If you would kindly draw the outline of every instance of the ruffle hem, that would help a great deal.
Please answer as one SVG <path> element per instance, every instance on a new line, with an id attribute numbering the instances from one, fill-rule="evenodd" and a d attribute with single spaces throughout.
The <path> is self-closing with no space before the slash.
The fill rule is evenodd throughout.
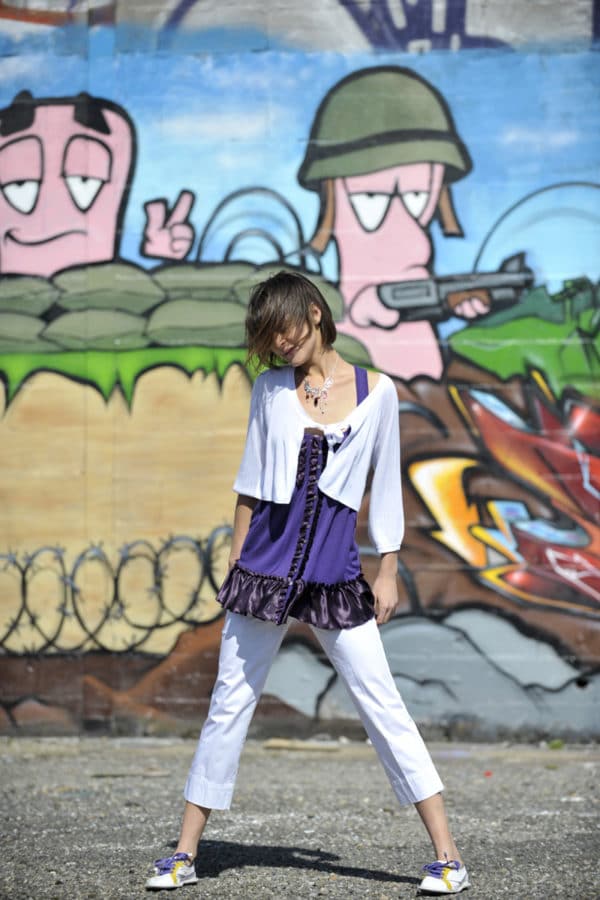
<path id="1" fill-rule="evenodd" d="M 362 574 L 353 580 L 332 584 L 318 583 L 255 573 L 235 563 L 228 574 L 216 598 L 223 608 L 236 613 L 279 624 L 285 622 L 289 616 L 318 628 L 329 629 L 344 629 L 363 624 L 374 616 L 374 599 L 371 589 Z"/>

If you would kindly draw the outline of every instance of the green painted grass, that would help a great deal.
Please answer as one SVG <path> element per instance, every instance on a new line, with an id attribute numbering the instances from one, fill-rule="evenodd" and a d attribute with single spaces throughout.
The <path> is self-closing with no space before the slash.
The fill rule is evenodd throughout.
<path id="1" fill-rule="evenodd" d="M 449 343 L 454 351 L 504 380 L 517 375 L 526 377 L 534 369 L 541 372 L 555 395 L 559 397 L 566 388 L 572 388 L 593 399 L 600 398 L 600 309 L 598 305 L 597 289 L 585 277 L 565 282 L 563 291 L 550 296 L 543 286 L 534 288 L 522 297 L 519 303 L 507 310 L 486 317 L 479 323 L 474 323 L 449 337 Z"/>
<path id="2" fill-rule="evenodd" d="M 516 375 L 527 376 L 531 370 L 538 370 L 543 374 L 554 394 L 559 397 L 565 389 L 570 387 L 594 399 L 600 398 L 600 334 L 592 335 L 570 322 L 558 324 L 528 317 L 489 329 L 471 325 L 451 337 L 450 343 L 454 351 L 504 380 Z"/>
<path id="3" fill-rule="evenodd" d="M 190 375 L 200 370 L 208 374 L 215 372 L 220 380 L 233 363 L 245 364 L 246 352 L 244 348 L 222 348 L 193 346 L 172 348 L 149 348 L 127 351 L 63 351 L 59 353 L 20 353 L 0 355 L 0 372 L 7 386 L 8 403 L 12 400 L 29 377 L 38 372 L 47 371 L 61 374 L 96 388 L 106 400 L 116 388 L 120 388 L 128 404 L 131 405 L 137 379 L 145 372 L 159 366 L 176 366 Z"/>

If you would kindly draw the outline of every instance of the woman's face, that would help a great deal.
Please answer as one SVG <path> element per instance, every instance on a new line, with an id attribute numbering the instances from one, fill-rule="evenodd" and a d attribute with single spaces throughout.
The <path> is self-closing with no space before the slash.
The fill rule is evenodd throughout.
<path id="1" fill-rule="evenodd" d="M 275 334 L 272 346 L 273 353 L 290 365 L 294 367 L 306 365 L 321 348 L 321 338 L 320 331 L 316 326 L 320 320 L 320 310 L 315 306 L 311 313 L 312 322 L 303 324 L 299 327 L 288 329 L 282 333 Z"/>

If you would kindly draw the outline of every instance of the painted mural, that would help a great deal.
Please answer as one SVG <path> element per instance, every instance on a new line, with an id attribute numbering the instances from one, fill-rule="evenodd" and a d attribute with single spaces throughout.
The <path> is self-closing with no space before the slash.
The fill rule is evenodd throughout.
<path id="1" fill-rule="evenodd" d="M 0 1 L 0 727 L 4 732 L 102 730 L 157 733 L 196 727 L 206 710 L 216 669 L 221 617 L 214 597 L 225 571 L 234 499 L 231 489 L 244 440 L 252 377 L 246 368 L 243 325 L 249 289 L 267 274 L 288 266 L 316 280 L 331 305 L 345 358 L 390 373 L 397 385 L 407 530 L 399 565 L 402 606 L 381 632 L 400 690 L 419 723 L 452 736 L 598 735 L 600 664 L 600 112 L 596 97 L 598 17 L 593 3 L 559 4 L 542 28 L 536 10 L 509 17 L 501 3 L 453 2 L 291 3 L 214 6 L 199 2 L 75 3 L 30 5 Z M 294 627 L 270 674 L 257 721 L 306 726 L 356 718 L 343 690 L 307 629 Z M 364 508 L 358 520 L 365 574 L 373 565 Z"/>

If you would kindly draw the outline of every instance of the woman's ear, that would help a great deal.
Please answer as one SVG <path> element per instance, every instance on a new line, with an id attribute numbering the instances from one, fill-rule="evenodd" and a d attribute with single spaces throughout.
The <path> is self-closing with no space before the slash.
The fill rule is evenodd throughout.
<path id="1" fill-rule="evenodd" d="M 311 315 L 313 323 L 316 328 L 320 328 L 322 316 L 322 312 L 320 308 L 315 304 L 311 304 Z"/>

